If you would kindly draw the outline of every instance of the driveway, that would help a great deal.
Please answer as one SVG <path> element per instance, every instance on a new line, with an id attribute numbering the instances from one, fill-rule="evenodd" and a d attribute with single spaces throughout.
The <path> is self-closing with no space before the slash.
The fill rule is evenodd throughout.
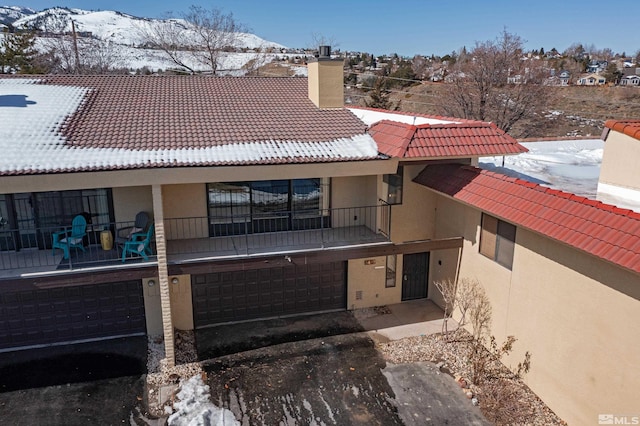
<path id="1" fill-rule="evenodd" d="M 88 343 L 0 353 L 0 424 L 23 425 L 95 425 L 130 424 L 130 419 L 143 419 L 144 375 L 146 371 L 147 341 L 146 336 L 140 336 Z"/>
<path id="2" fill-rule="evenodd" d="M 364 333 L 353 333 L 282 344 L 218 358 L 204 363 L 212 402 L 218 406 L 231 410 L 242 425 L 320 425 L 324 424 L 351 425 L 481 425 L 488 424 L 477 407 L 473 406 L 450 377 L 443 374 L 431 363 L 388 365 L 375 348 L 371 339 Z"/>
<path id="3" fill-rule="evenodd" d="M 373 328 L 355 318 L 351 311 L 221 326 L 197 331 L 196 336 L 199 355 L 206 373 L 212 402 L 220 407 L 228 408 L 243 425 L 331 425 L 404 425 L 447 424 L 452 425 L 487 424 L 477 408 L 466 399 L 453 380 L 429 363 L 394 365 L 385 362 L 365 330 L 376 330 L 378 337 L 392 338 L 417 325 L 423 318 L 410 319 L 392 308 L 390 313 L 384 313 L 385 318 L 367 317 Z M 156 421 L 146 418 L 143 401 L 148 339 L 142 336 L 89 343 L 6 353 L 0 353 L 0 424 L 24 425 L 163 424 L 164 420 Z M 427 330 L 421 324 L 418 333 Z"/>

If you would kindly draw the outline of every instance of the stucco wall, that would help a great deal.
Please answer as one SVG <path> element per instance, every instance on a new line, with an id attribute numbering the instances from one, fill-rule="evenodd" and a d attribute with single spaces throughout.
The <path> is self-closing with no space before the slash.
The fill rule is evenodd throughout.
<path id="1" fill-rule="evenodd" d="M 181 330 L 194 330 L 191 282 L 191 275 L 180 275 L 178 276 L 169 276 L 169 280 L 171 304 L 171 308 L 174 328 Z"/>
<path id="2" fill-rule="evenodd" d="M 640 141 L 636 139 L 619 132 L 614 131 L 610 131 L 606 139 L 600 171 L 599 182 L 633 189 L 640 190 L 640 169 L 638 165 L 640 162 Z"/>
<path id="3" fill-rule="evenodd" d="M 514 367 L 522 359 L 526 350 L 532 353 L 531 371 L 524 377 L 527 384 L 562 418 L 570 424 L 595 424 L 600 413 L 637 413 L 637 400 L 632 390 L 640 381 L 640 370 L 637 365 L 640 342 L 637 325 L 640 321 L 640 276 L 523 228 L 518 228 L 512 271 L 479 254 L 480 211 L 438 195 L 437 235 L 445 236 L 461 235 L 465 238 L 459 275 L 478 279 L 485 289 L 492 305 L 492 332 L 501 343 L 510 334 L 518 339 L 511 357 L 505 361 Z"/>
<path id="4" fill-rule="evenodd" d="M 112 192 L 115 218 L 115 222 L 133 222 L 137 213 L 141 211 L 146 211 L 153 219 L 153 201 L 152 197 L 151 186 L 133 186 L 129 187 L 113 188 Z"/>
<path id="5" fill-rule="evenodd" d="M 341 208 L 367 206 L 373 206 L 377 205 L 376 183 L 376 176 L 356 176 L 352 177 L 339 177 L 331 179 L 331 208 Z"/>
<path id="6" fill-rule="evenodd" d="M 423 166 L 404 166 L 403 193 L 403 197 L 402 204 L 394 205 L 391 208 L 391 238 L 395 243 L 430 239 L 434 237 L 434 230 L 435 214 L 436 208 L 434 194 L 425 190 L 422 186 L 412 182 L 415 177 L 425 167 Z M 384 199 L 387 197 L 379 197 Z"/>
<path id="7" fill-rule="evenodd" d="M 398 256 L 396 275 L 396 281 L 397 285 L 394 287 L 386 287 L 386 257 L 383 256 L 360 259 L 353 259 L 348 261 L 348 278 L 347 305 L 348 309 L 354 309 L 399 303 L 401 299 L 401 290 L 400 281 L 397 277 L 401 274 L 402 266 L 401 256 Z M 361 301 L 356 299 L 357 292 L 361 292 L 362 297 Z"/>
<path id="8" fill-rule="evenodd" d="M 159 281 L 157 277 L 151 277 L 142 280 L 144 307 L 145 305 L 145 314 L 147 333 L 150 336 L 163 336 L 162 310 L 161 305 Z M 154 284 L 153 286 L 149 286 L 149 280 L 153 280 Z"/>
<path id="9" fill-rule="evenodd" d="M 180 238 L 204 238 L 209 236 L 207 215 L 206 184 L 183 184 L 181 185 L 167 185 L 163 186 L 163 207 L 166 220 L 166 238 L 169 240 Z"/>

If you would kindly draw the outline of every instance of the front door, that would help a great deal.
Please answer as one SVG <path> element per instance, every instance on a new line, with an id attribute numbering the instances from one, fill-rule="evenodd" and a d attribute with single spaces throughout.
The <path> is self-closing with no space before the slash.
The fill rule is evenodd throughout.
<path id="1" fill-rule="evenodd" d="M 406 254 L 403 258 L 403 270 L 402 293 L 402 301 L 425 298 L 427 297 L 428 283 L 428 278 L 429 252 L 424 253 Z"/>

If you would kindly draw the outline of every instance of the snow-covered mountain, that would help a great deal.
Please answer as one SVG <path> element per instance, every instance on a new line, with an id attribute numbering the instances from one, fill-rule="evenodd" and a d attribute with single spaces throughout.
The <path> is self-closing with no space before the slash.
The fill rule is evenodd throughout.
<path id="1" fill-rule="evenodd" d="M 138 30 L 146 27 L 160 20 L 137 17 L 116 11 L 90 11 L 86 10 L 55 7 L 36 12 L 30 9 L 15 7 L 0 7 L 0 22 L 5 21 L 17 27 L 24 27 L 36 29 L 43 31 L 71 31 L 71 21 L 72 19 L 78 32 L 90 33 L 94 37 L 99 39 L 129 46 L 134 46 L 142 43 Z M 246 48 L 250 49 L 263 48 L 284 48 L 280 44 L 262 39 L 254 34 L 240 33 L 237 48 Z M 180 25 L 187 26 L 186 22 L 179 20 L 171 20 Z"/>
<path id="2" fill-rule="evenodd" d="M 114 67 L 134 69 L 148 68 L 152 70 L 174 68 L 175 64 L 162 55 L 161 51 L 144 48 L 144 32 L 148 33 L 151 26 L 169 22 L 180 27 L 189 33 L 189 24 L 181 19 L 161 20 L 137 17 L 116 11 L 94 11 L 56 7 L 38 11 L 26 8 L 11 6 L 0 7 L 0 28 L 7 25 L 19 28 L 29 28 L 44 32 L 35 45 L 40 49 L 47 49 L 47 33 L 52 34 L 71 33 L 72 22 L 78 35 L 88 41 L 106 46 L 111 56 L 117 56 Z M 236 53 L 226 53 L 219 59 L 219 69 L 232 72 L 241 68 L 246 64 L 257 60 L 256 51 L 268 49 L 277 50 L 285 47 L 280 44 L 265 40 L 253 34 L 240 32 L 235 39 Z M 267 62 L 273 61 L 274 53 L 261 56 L 260 61 Z M 198 69 L 197 64 L 193 64 L 193 69 Z"/>
<path id="3" fill-rule="evenodd" d="M 4 28 L 8 25 L 20 19 L 25 17 L 36 13 L 36 11 L 31 9 L 17 6 L 0 6 L 0 28 Z"/>

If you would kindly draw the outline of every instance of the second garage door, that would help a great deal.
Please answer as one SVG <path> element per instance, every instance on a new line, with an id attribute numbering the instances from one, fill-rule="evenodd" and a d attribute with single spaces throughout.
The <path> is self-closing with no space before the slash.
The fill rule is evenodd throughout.
<path id="1" fill-rule="evenodd" d="M 196 275 L 192 276 L 192 291 L 195 327 L 199 328 L 219 323 L 239 321 L 321 311 L 346 309 L 346 262 L 332 262 L 332 263 L 308 265 L 289 265 L 285 267 L 278 267 Z"/>

